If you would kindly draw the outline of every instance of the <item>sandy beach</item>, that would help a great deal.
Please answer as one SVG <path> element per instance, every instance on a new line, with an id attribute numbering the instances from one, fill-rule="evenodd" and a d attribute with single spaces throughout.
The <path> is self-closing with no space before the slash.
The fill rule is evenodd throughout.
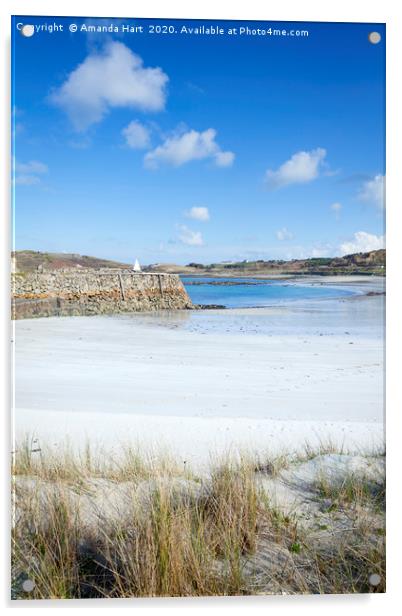
<path id="1" fill-rule="evenodd" d="M 24 320 L 15 323 L 15 435 L 17 439 L 26 433 L 58 445 L 66 437 L 75 445 L 84 445 L 86 441 L 117 451 L 127 440 L 148 448 L 162 446 L 175 451 L 185 460 L 203 463 L 212 451 L 218 452 L 234 448 L 251 449 L 255 452 L 289 450 L 300 447 L 307 441 L 314 443 L 328 439 L 353 450 L 371 449 L 383 442 L 383 350 L 381 320 L 383 297 L 362 297 L 359 302 L 338 300 L 261 309 L 221 310 L 116 316 L 70 317 Z"/>

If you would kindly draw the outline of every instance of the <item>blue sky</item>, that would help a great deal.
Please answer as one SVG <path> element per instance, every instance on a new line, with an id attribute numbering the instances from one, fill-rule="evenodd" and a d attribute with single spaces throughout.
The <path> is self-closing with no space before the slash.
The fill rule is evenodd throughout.
<path id="1" fill-rule="evenodd" d="M 308 37 L 228 34 L 231 27 L 278 28 L 278 23 L 86 19 L 18 16 L 13 23 L 13 83 L 15 248 L 76 253 L 128 261 L 188 263 L 265 258 L 295 258 L 336 255 L 382 247 L 384 242 L 385 26 L 378 24 L 279 23 L 280 28 L 309 30 Z M 93 33 L 81 30 L 82 25 L 142 25 L 143 33 Z M 189 28 L 214 25 L 225 28 L 225 35 L 181 34 L 183 24 Z M 150 34 L 149 24 L 171 25 L 176 34 Z M 40 30 L 30 37 L 22 36 L 16 24 L 32 24 Z M 373 45 L 367 37 L 372 30 L 381 33 L 382 41 Z M 51 32 L 38 28 L 55 23 L 63 25 L 63 31 Z M 71 23 L 77 24 L 77 33 L 68 30 Z"/>

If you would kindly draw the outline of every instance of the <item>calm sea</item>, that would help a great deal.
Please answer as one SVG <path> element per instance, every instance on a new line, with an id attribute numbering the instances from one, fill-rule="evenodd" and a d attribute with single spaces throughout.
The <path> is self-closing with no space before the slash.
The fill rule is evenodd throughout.
<path id="1" fill-rule="evenodd" d="M 294 283 L 284 280 L 265 280 L 250 278 L 228 278 L 186 277 L 182 276 L 182 280 L 191 299 L 195 304 L 212 305 L 210 304 L 222 305 L 228 308 L 240 308 L 273 306 L 284 303 L 307 300 L 334 299 L 354 295 L 358 292 L 344 287 L 326 285 L 320 282 L 311 284 Z"/>

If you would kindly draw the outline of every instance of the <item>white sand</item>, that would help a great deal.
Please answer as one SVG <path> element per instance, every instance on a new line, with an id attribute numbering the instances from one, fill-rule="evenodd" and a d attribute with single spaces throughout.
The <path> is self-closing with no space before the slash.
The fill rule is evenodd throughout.
<path id="1" fill-rule="evenodd" d="M 273 336 L 232 333 L 206 333 L 160 327 L 146 325 L 134 317 L 129 319 L 105 317 L 71 317 L 20 321 L 16 323 L 16 408 L 75 412 L 131 413 L 137 415 L 227 416 L 284 419 L 380 421 L 382 417 L 382 351 L 380 342 L 376 339 L 347 335 L 318 335 L 305 334 Z"/>
<path id="2" fill-rule="evenodd" d="M 87 442 L 92 446 L 94 454 L 105 451 L 117 458 L 127 444 L 138 446 L 146 452 L 174 452 L 183 462 L 187 462 L 194 468 L 204 465 L 212 457 L 239 452 L 250 453 L 263 459 L 265 455 L 302 451 L 306 443 L 313 446 L 327 443 L 328 439 L 350 453 L 371 453 L 383 444 L 383 426 L 377 422 L 329 421 L 289 421 L 251 418 L 211 417 L 192 417 L 141 415 L 117 413 L 92 413 L 82 412 L 74 413 L 19 409 L 16 416 L 16 434 L 23 438 L 28 427 L 30 436 L 38 439 L 39 446 L 44 443 L 56 449 L 66 446 L 66 436 L 69 445 L 83 450 Z"/>
<path id="3" fill-rule="evenodd" d="M 67 436 L 78 446 L 86 441 L 118 450 L 121 443 L 133 440 L 144 446 L 162 445 L 175 450 L 186 460 L 201 461 L 212 451 L 217 452 L 238 446 L 256 451 L 295 449 L 304 442 L 330 439 L 356 449 L 369 449 L 383 441 L 383 351 L 378 319 L 374 314 L 373 327 L 369 318 L 359 330 L 359 313 L 353 309 L 347 334 L 339 326 L 339 320 L 333 314 L 333 326 L 322 330 L 310 326 L 312 315 L 287 310 L 259 311 L 258 318 L 267 321 L 258 334 L 246 323 L 256 311 L 227 311 L 181 315 L 113 317 L 74 317 L 25 320 L 16 322 L 15 432 L 17 439 L 26 433 L 34 433 L 41 439 L 59 443 Z M 286 322 L 298 321 L 288 335 L 276 335 L 277 323 L 286 317 Z"/>

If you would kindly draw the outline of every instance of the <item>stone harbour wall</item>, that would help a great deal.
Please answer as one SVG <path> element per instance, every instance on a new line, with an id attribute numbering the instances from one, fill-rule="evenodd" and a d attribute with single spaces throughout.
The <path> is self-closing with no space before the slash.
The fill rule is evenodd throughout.
<path id="1" fill-rule="evenodd" d="M 87 269 L 72 270 L 70 269 L 28 273 L 20 272 L 12 274 L 12 314 L 14 319 L 51 316 L 74 316 L 162 310 L 192 309 L 193 305 L 178 275 L 163 273 L 143 273 L 120 269 L 103 269 L 99 270 Z"/>

